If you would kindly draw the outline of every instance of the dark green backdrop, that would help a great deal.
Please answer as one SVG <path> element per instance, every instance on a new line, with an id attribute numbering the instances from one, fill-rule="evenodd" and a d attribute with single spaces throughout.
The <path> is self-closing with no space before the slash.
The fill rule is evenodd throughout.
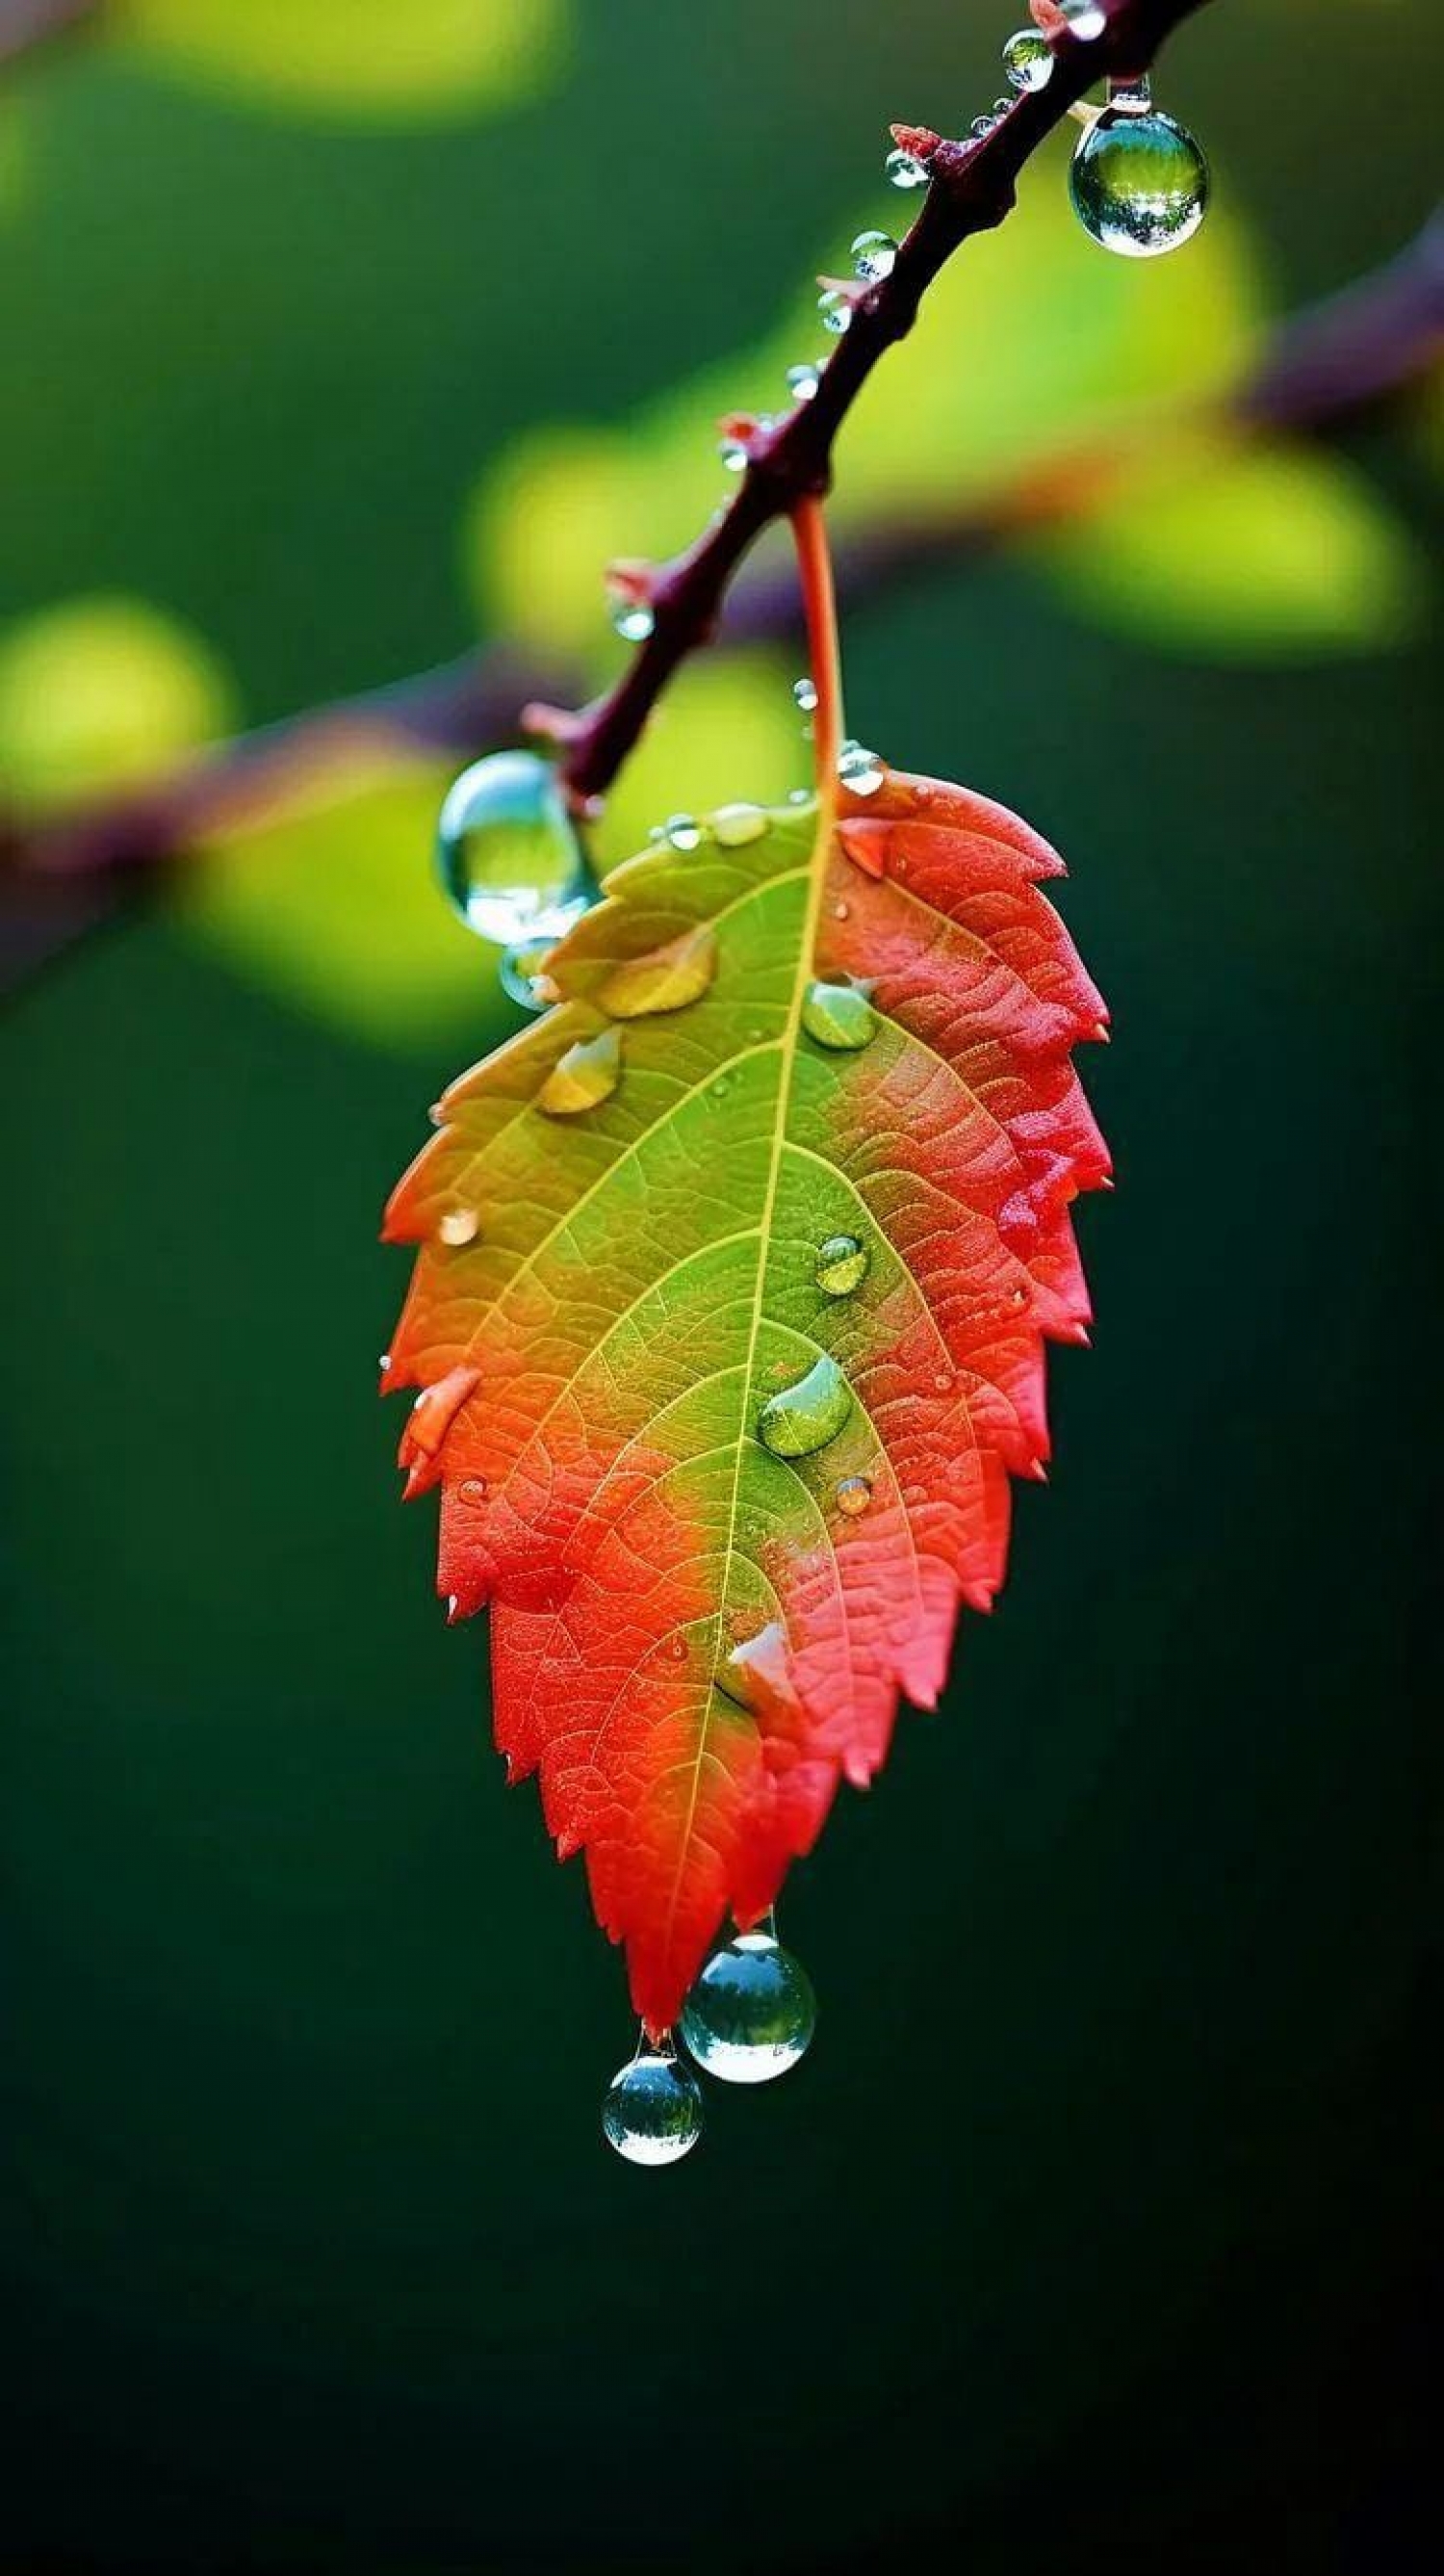
<path id="1" fill-rule="evenodd" d="M 850 620 L 850 684 L 878 741 L 1018 799 L 1072 854 L 1068 915 L 1115 1007 L 1116 1043 L 1091 1076 L 1121 1183 L 1084 1221 L 1100 1319 L 1094 1352 L 1058 1360 L 1055 1481 L 1022 1497 L 1014 1580 L 994 1622 L 971 1624 L 942 1716 L 908 1721 L 876 1795 L 846 1798 L 785 1911 L 823 1997 L 814 2057 L 775 2097 L 712 2100 L 706 2150 L 670 2176 L 626 2171 L 599 2146 L 594 2098 L 630 2039 L 618 1966 L 486 1747 L 482 1637 L 438 1622 L 427 1511 L 400 1515 L 373 1371 L 403 1278 L 373 1223 L 455 1048 L 378 1053 L 268 1001 L 156 914 L 102 937 L 12 1004 L 0 1044 L 7 1150 L 4 1886 L 3 2261 L 13 2457 L 0 2494 L 6 2568 L 444 2576 L 489 2569 L 860 2569 L 954 2545 L 985 2576 L 1398 2571 L 1425 2564 L 1432 2017 L 1426 2020 L 1431 1769 L 1420 1683 L 1436 1461 L 1427 1426 L 1436 1117 L 1426 1099 L 1439 920 L 1436 651 L 1227 672 L 1107 640 L 1003 564 L 938 574 Z M 883 107 L 943 118 L 977 90 L 1003 20 L 916 0 L 730 0 L 726 11 L 590 0 L 578 67 L 555 99 L 503 124 L 365 137 L 270 121 L 78 52 L 25 87 L 44 184 L 3 239 L 5 614 L 84 588 L 141 590 L 215 638 L 260 717 L 462 647 L 456 511 L 487 444 L 577 401 L 609 416 L 769 319 L 779 262 L 854 205 Z M 1211 11 L 1187 40 L 1189 112 L 1227 155 L 1292 300 L 1385 255 L 1428 210 L 1432 10 L 1271 4 Z M 1438 492 L 1402 433 L 1373 431 L 1357 450 L 1427 543 Z"/>

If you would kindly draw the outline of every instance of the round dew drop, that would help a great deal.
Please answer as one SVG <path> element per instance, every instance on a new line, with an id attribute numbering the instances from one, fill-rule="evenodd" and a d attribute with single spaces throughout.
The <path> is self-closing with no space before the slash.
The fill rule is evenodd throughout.
<path id="1" fill-rule="evenodd" d="M 622 640 L 633 644 L 644 641 L 654 632 L 655 616 L 651 607 L 644 602 L 618 600 L 611 612 L 611 622 L 614 630 Z"/>
<path id="2" fill-rule="evenodd" d="M 442 887 L 462 919 L 477 933 L 503 947 L 528 939 L 557 939 L 593 901 L 595 885 L 553 766 L 535 754 L 507 750 L 479 760 L 457 777 L 443 804 L 438 828 L 437 865 Z"/>
<path id="3" fill-rule="evenodd" d="M 1071 165 L 1070 185 L 1074 209 L 1090 237 L 1110 251 L 1133 258 L 1152 258 L 1181 246 L 1198 230 L 1207 208 L 1210 181 L 1207 162 L 1201 148 L 1185 128 L 1161 111 L 1113 107 L 1105 109 L 1079 141 Z"/>
<path id="4" fill-rule="evenodd" d="M 440 1240 L 449 1247 L 462 1247 L 474 1242 L 480 1231 L 480 1220 L 476 1209 L 468 1207 L 457 1207 L 445 1211 L 438 1222 L 437 1231 Z"/>
<path id="5" fill-rule="evenodd" d="M 813 362 L 803 362 L 788 368 L 785 381 L 796 402 L 808 402 L 815 398 L 821 382 L 821 369 Z"/>
<path id="6" fill-rule="evenodd" d="M 884 232 L 875 230 L 862 232 L 852 243 L 852 257 L 855 276 L 867 283 L 880 283 L 891 275 L 898 256 L 898 243 Z"/>
<path id="7" fill-rule="evenodd" d="M 835 1497 L 839 1510 L 848 1518 L 857 1518 L 865 1513 L 871 1501 L 873 1488 L 870 1479 L 860 1475 L 843 1479 L 838 1484 Z"/>
<path id="8" fill-rule="evenodd" d="M 694 817 L 686 814 L 673 814 L 663 827 L 663 836 L 674 850 L 684 853 L 694 852 L 701 844 L 704 830 Z"/>
<path id="9" fill-rule="evenodd" d="M 647 2167 L 677 2163 L 697 2143 L 703 2124 L 701 2092 L 695 2076 L 666 2048 L 645 2048 L 614 2077 L 602 2104 L 602 2128 L 608 2143 L 627 2161 Z"/>
<path id="10" fill-rule="evenodd" d="M 885 175 L 891 184 L 900 190 L 909 191 L 926 187 L 929 182 L 929 174 L 925 163 L 914 154 L 899 146 L 889 154 L 885 163 Z"/>
<path id="11" fill-rule="evenodd" d="M 1098 0 L 1057 0 L 1057 4 L 1070 32 L 1083 41 L 1094 41 L 1104 33 L 1107 25 L 1107 13 Z"/>
<path id="12" fill-rule="evenodd" d="M 1053 63 L 1052 51 L 1046 38 L 1036 27 L 1019 31 L 1009 38 L 1002 49 L 1002 57 L 1007 78 L 1015 91 L 1040 92 L 1051 78 Z"/>
<path id="13" fill-rule="evenodd" d="M 792 693 L 795 703 L 803 713 L 814 712 L 819 702 L 819 694 L 815 679 L 805 675 L 794 683 Z"/>
<path id="14" fill-rule="evenodd" d="M 815 981 L 809 985 L 802 1004 L 801 1021 L 805 1032 L 824 1048 L 836 1052 L 858 1052 L 867 1046 L 877 1034 L 877 1015 L 866 993 L 853 984 Z"/>
<path id="15" fill-rule="evenodd" d="M 870 1255 L 865 1245 L 854 1236 L 840 1234 L 827 1239 L 819 1248 L 815 1268 L 816 1285 L 831 1298 L 844 1298 L 855 1291 L 867 1274 L 870 1264 Z"/>
<path id="16" fill-rule="evenodd" d="M 867 796 L 878 792 L 884 784 L 886 774 L 884 766 L 875 753 L 856 743 L 850 743 L 844 747 L 838 763 L 838 778 L 854 795 Z"/>
<path id="17" fill-rule="evenodd" d="M 558 998 L 558 989 L 545 970 L 554 942 L 550 937 L 513 943 L 503 952 L 498 969 L 498 981 L 508 998 L 530 1011 L 541 1013 Z"/>
<path id="18" fill-rule="evenodd" d="M 767 1932 L 740 1934 L 711 1957 L 683 2007 L 681 2032 L 688 2049 L 704 2071 L 726 2082 L 754 2084 L 775 2079 L 799 2063 L 814 2035 L 816 2004 L 809 1979 L 798 1961 Z"/>
<path id="19" fill-rule="evenodd" d="M 852 298 L 843 289 L 829 288 L 820 295 L 817 308 L 825 329 L 838 337 L 850 328 L 853 317 Z"/>

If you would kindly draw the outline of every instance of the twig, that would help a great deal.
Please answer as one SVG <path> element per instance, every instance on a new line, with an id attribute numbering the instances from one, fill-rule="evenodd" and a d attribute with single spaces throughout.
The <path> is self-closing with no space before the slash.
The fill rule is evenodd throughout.
<path id="1" fill-rule="evenodd" d="M 931 179 L 919 216 L 903 242 L 889 276 L 871 285 L 849 286 L 850 320 L 813 396 L 771 425 L 745 425 L 746 470 L 735 498 L 686 552 L 652 571 L 644 593 L 655 617 L 652 631 L 615 687 L 574 715 L 539 706 L 529 711 L 535 729 L 548 731 L 562 748 L 563 777 L 583 808 L 605 794 L 679 665 L 714 633 L 724 596 L 739 565 L 765 528 L 831 487 L 833 444 L 854 402 L 884 351 L 911 332 L 926 290 L 964 241 L 1001 223 L 1014 205 L 1019 171 L 1085 91 L 1105 78 L 1145 73 L 1172 30 L 1206 0 L 1102 0 L 1108 23 L 1087 43 L 1063 26 L 1050 31 L 1054 70 L 1043 90 L 1020 93 L 984 137 L 945 142 L 929 129 L 894 128 L 899 142 L 926 163 Z"/>

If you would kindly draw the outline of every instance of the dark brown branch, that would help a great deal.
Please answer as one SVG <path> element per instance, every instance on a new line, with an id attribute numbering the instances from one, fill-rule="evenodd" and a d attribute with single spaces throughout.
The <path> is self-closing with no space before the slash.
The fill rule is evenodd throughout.
<path id="1" fill-rule="evenodd" d="M 78 31 L 85 22 L 98 16 L 103 0 L 0 0 L 0 72 L 23 56 L 56 39 Z"/>
<path id="2" fill-rule="evenodd" d="M 1084 93 L 1105 78 L 1145 72 L 1174 28 L 1206 0 L 1104 0 L 1109 20 L 1102 34 L 1086 43 L 1063 27 L 1049 37 L 1055 54 L 1052 76 L 1042 91 L 1022 93 L 983 138 L 944 142 L 926 129 L 896 130 L 926 160 L 932 177 L 922 207 L 887 279 L 852 292 L 852 315 L 814 395 L 770 427 L 753 426 L 747 440 L 748 466 L 735 498 L 687 552 L 656 570 L 649 589 L 655 627 L 615 687 L 574 716 L 534 711 L 563 748 L 563 775 L 583 807 L 605 794 L 680 663 L 715 632 L 723 600 L 740 563 L 765 528 L 790 513 L 799 500 L 830 489 L 834 443 L 851 407 L 884 352 L 911 331 L 927 289 L 966 239 L 1000 224 L 1012 208 L 1020 169 Z"/>

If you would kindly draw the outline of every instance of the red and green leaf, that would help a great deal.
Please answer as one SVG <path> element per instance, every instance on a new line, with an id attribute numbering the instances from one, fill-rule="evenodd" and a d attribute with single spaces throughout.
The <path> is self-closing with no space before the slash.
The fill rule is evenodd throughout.
<path id="1" fill-rule="evenodd" d="M 884 1761 L 899 1698 L 930 1706 L 942 1685 L 960 1604 L 987 1609 L 1006 1571 L 1010 1476 L 1042 1472 L 1045 1340 L 1081 1338 L 1089 1314 L 1069 1208 L 1109 1167 L 1070 1059 L 1075 1042 L 1101 1032 L 1102 1006 L 1041 886 L 1062 864 L 1038 835 L 993 802 L 951 786 L 894 774 L 822 823 L 815 806 L 723 813 L 693 854 L 660 847 L 627 864 L 549 962 L 559 1005 L 448 1091 L 441 1126 L 393 1195 L 386 1234 L 422 1247 L 383 1383 L 422 1388 L 401 1446 L 410 1494 L 441 1485 L 440 1587 L 461 1617 L 491 1603 L 497 1739 L 516 1777 L 535 1771 L 561 1857 L 584 1849 L 599 1920 L 627 1948 L 635 2003 L 654 2032 L 670 2024 L 723 1917 L 754 1923 L 820 1830 L 841 1777 L 864 1785 Z"/>

